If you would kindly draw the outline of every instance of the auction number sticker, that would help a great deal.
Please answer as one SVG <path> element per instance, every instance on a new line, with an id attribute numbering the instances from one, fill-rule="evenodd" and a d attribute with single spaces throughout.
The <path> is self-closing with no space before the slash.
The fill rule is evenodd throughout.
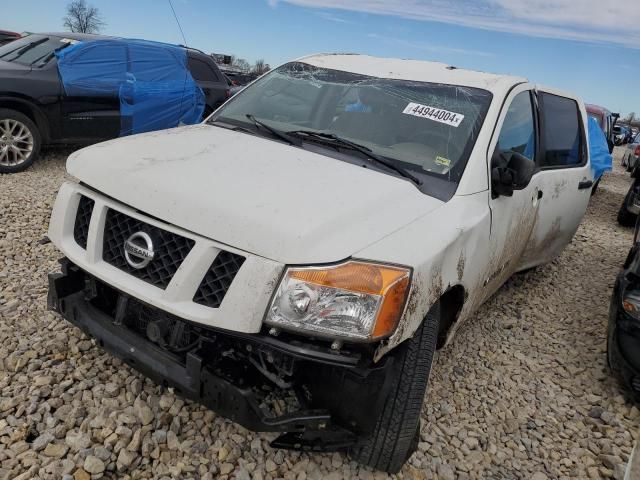
<path id="1" fill-rule="evenodd" d="M 438 108 L 424 105 L 412 102 L 408 104 L 402 113 L 419 117 L 425 118 L 452 126 L 457 128 L 464 118 L 464 115 Z"/>

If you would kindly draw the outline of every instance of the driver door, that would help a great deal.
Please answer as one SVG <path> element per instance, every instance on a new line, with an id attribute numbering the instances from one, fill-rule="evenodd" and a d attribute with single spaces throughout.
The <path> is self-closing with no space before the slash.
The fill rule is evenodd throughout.
<path id="1" fill-rule="evenodd" d="M 538 157 L 538 186 L 543 194 L 539 207 L 538 219 L 531 236 L 530 244 L 519 268 L 524 269 L 548 262 L 560 254 L 573 237 L 585 213 L 590 199 L 593 180 L 589 159 L 586 131 L 587 119 L 586 111 L 576 100 L 561 93 L 545 88 L 537 88 L 537 95 L 541 120 L 540 151 Z"/>
<path id="2" fill-rule="evenodd" d="M 519 190 L 514 190 L 512 196 L 498 195 L 493 190 L 489 200 L 491 215 L 490 252 L 489 266 L 484 281 L 485 299 L 495 292 L 519 267 L 522 257 L 528 253 L 529 241 L 536 224 L 540 200 L 539 173 L 535 172 L 528 186 Z M 508 155 L 513 152 L 521 154 L 534 164 L 538 147 L 537 115 L 533 85 L 523 84 L 513 89 L 506 100 L 487 154 L 490 179 L 493 153 Z"/>

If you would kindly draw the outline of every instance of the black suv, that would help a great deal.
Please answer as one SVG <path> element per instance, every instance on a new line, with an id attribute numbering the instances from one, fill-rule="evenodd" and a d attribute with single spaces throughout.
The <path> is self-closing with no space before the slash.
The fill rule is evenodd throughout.
<path id="1" fill-rule="evenodd" d="M 55 52 L 75 42 L 113 38 L 94 35 L 67 33 L 45 33 L 29 35 L 0 47 L 0 173 L 12 173 L 26 169 L 36 158 L 42 144 L 88 144 L 117 137 L 120 133 L 120 105 L 117 98 L 95 97 L 73 97 L 65 94 L 58 70 Z M 189 69 L 194 79 L 204 92 L 206 105 L 204 115 L 210 114 L 230 96 L 230 85 L 211 57 L 197 50 L 187 49 Z"/>

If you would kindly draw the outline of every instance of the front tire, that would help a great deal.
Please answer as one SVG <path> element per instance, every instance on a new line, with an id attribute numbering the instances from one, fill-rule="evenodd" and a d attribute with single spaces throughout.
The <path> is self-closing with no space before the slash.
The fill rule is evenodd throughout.
<path id="1" fill-rule="evenodd" d="M 0 109 L 0 173 L 16 173 L 24 170 L 33 164 L 39 153 L 41 146 L 41 135 L 35 123 L 25 115 L 20 112 L 9 109 Z"/>
<path id="2" fill-rule="evenodd" d="M 395 375 L 391 380 L 391 387 L 381 414 L 377 421 L 373 434 L 359 447 L 351 452 L 352 456 L 361 463 L 389 473 L 397 473 L 417 448 L 420 431 L 420 414 L 426 392 L 433 359 L 436 349 L 440 316 L 440 302 L 437 302 L 431 309 L 413 337 L 398 347 L 396 352 L 391 353 L 397 366 L 393 371 Z"/>

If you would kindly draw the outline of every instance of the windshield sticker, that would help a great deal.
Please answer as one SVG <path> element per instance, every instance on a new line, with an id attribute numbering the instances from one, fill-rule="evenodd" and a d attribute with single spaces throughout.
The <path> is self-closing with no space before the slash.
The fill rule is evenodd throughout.
<path id="1" fill-rule="evenodd" d="M 464 118 L 464 115 L 457 113 L 434 107 L 411 102 L 407 106 L 402 113 L 419 117 L 425 118 L 452 126 L 457 128 Z"/>
<path id="2" fill-rule="evenodd" d="M 437 156 L 435 160 L 435 164 L 442 166 L 449 167 L 451 166 L 451 160 L 447 158 L 439 156 Z"/>

